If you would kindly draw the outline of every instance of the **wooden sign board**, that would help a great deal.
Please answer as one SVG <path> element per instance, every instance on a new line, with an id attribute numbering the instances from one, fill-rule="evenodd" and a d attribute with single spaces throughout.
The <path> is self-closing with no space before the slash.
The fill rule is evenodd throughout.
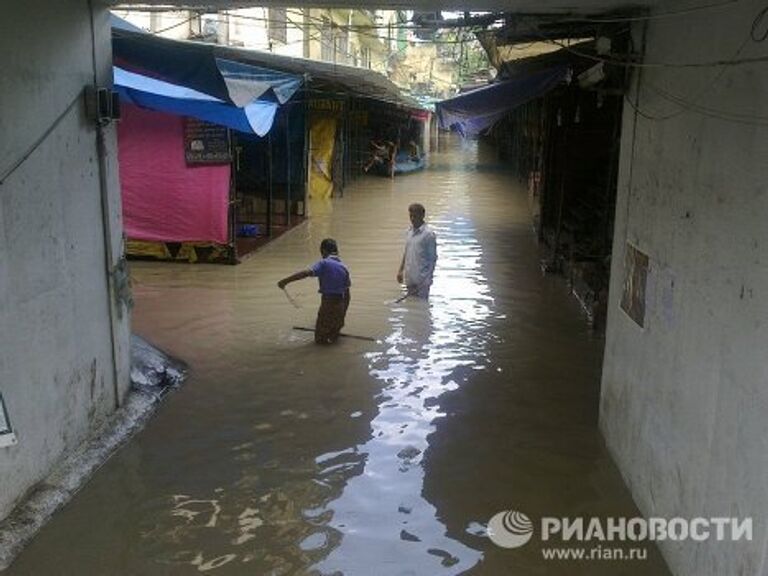
<path id="1" fill-rule="evenodd" d="M 316 110 L 334 112 L 342 112 L 344 109 L 344 101 L 335 99 L 312 99 L 308 101 L 308 108 L 311 110 Z"/>
<path id="2" fill-rule="evenodd" d="M 230 145 L 229 130 L 225 127 L 190 118 L 186 118 L 184 128 L 184 137 L 185 157 L 187 164 L 217 164 L 230 163 L 232 159 Z"/>

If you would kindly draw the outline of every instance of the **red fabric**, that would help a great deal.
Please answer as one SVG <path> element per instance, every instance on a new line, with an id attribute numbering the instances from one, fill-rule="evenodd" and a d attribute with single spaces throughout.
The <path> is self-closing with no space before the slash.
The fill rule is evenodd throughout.
<path id="1" fill-rule="evenodd" d="M 147 110 L 124 104 L 118 130 L 119 161 L 125 234 L 129 239 L 170 242 L 191 241 L 205 241 L 226 244 L 228 240 L 228 213 L 230 165 L 205 165 L 188 167 L 185 161 L 183 136 L 184 122 L 182 117 Z"/>

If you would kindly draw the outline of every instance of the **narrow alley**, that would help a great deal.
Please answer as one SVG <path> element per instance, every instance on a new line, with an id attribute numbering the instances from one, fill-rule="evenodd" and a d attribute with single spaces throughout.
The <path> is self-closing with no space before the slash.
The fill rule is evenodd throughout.
<path id="1" fill-rule="evenodd" d="M 197 571 L 221 574 L 549 574 L 667 574 L 664 563 L 651 543 L 644 561 L 564 562 L 542 560 L 541 543 L 513 551 L 497 547 L 481 533 L 490 516 L 511 508 L 532 516 L 632 516 L 638 513 L 600 438 L 597 419 L 602 340 L 591 331 L 561 278 L 543 276 L 524 192 L 477 142 L 455 140 L 445 152 L 434 154 L 429 170 L 409 177 L 360 179 L 331 204 L 314 206 L 313 219 L 269 245 L 238 267 L 150 263 L 132 263 L 135 300 L 134 330 L 192 365 L 189 381 L 164 403 L 155 419 L 99 471 L 79 495 L 48 524 L 8 571 L 9 576 L 48 574 L 189 574 Z M 294 309 L 274 283 L 284 275 L 318 259 L 317 246 L 325 236 L 335 237 L 352 275 L 352 302 L 345 331 L 375 338 L 375 343 L 345 338 L 337 347 L 315 347 L 309 334 L 291 329 L 295 325 L 312 326 L 317 299 L 314 279 L 288 288 L 301 308 Z M 395 277 L 407 224 L 407 205 L 422 201 L 440 243 L 438 268 L 431 300 L 391 303 L 399 294 Z"/>

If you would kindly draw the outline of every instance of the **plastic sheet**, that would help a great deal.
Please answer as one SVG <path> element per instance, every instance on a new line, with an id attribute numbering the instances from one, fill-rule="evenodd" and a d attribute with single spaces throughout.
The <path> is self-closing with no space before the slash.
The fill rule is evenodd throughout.
<path id="1" fill-rule="evenodd" d="M 131 340 L 131 383 L 134 388 L 155 394 L 163 394 L 168 388 L 179 386 L 184 379 L 188 368 L 186 364 L 169 356 L 140 336 L 132 333 Z"/>
<path id="2" fill-rule="evenodd" d="M 444 129 L 452 129 L 465 136 L 477 135 L 489 128 L 512 110 L 556 87 L 567 75 L 568 67 L 560 66 L 487 86 L 437 103 L 436 108 L 440 126 Z"/>

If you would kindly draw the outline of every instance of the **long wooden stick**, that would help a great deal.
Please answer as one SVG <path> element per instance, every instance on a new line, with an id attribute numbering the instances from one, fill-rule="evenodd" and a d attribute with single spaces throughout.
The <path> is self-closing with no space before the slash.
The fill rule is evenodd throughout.
<path id="1" fill-rule="evenodd" d="M 398 298 L 393 301 L 392 304 L 396 304 L 401 302 L 408 298 L 410 296 L 410 292 L 406 292 L 406 293 L 402 295 Z"/>
<path id="2" fill-rule="evenodd" d="M 283 291 L 285 295 L 288 300 L 293 306 L 293 307 L 297 309 L 302 309 L 301 305 L 296 302 L 294 298 L 290 295 L 286 289 L 287 288 L 282 288 Z"/>
<path id="3" fill-rule="evenodd" d="M 373 342 L 377 341 L 374 338 L 365 336 L 354 335 L 343 333 L 339 333 L 339 336 L 348 338 L 361 340 Z M 315 332 L 314 328 L 303 327 L 299 326 L 293 326 L 294 331 L 295 330 L 309 332 Z"/>
<path id="4" fill-rule="evenodd" d="M 408 291 L 407 291 L 403 293 L 399 297 L 393 300 L 384 301 L 386 305 L 392 305 L 397 304 L 403 301 L 408 298 L 412 294 Z"/>

